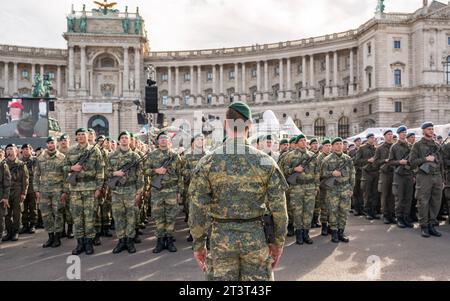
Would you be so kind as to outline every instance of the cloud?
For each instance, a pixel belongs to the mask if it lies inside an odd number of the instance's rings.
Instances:
[[[377,0],[168,0],[164,1],[156,0],[141,1],[140,0],[119,1],[118,9],[124,10],[124,6],[128,5],[130,13],[138,5],[146,23],[151,49],[155,51],[230,47],[269,43],[299,39],[353,29],[364,23],[374,15]],[[65,16],[69,13],[72,2],[79,11],[85,2],[88,10],[94,7],[91,1],[81,0],[68,1],[64,0],[17,0],[3,2],[0,17],[2,21],[2,30],[0,34],[0,43],[17,45],[58,48],[66,48],[66,43],[61,34],[66,30]],[[392,0],[386,2],[387,12],[413,12],[422,5],[422,0]]]

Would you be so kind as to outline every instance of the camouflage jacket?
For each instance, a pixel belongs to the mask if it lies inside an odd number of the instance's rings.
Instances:
[[[374,163],[369,163],[367,160],[375,156],[375,152],[376,152],[375,146],[369,144],[365,144],[359,148],[357,152],[354,160],[354,164],[359,168],[360,168],[365,171],[370,173],[377,172],[378,169]]]
[[[29,176],[29,184],[27,192],[28,194],[30,193],[34,193],[35,191],[33,183],[34,183],[33,178],[34,180],[34,174],[37,161],[37,158],[34,156],[32,156],[28,158],[23,157],[22,160],[26,165],[28,170]]]
[[[191,153],[193,152],[186,154],[182,160],[183,162],[183,177],[185,184],[189,184],[192,177],[192,174],[199,161],[205,156],[205,152],[199,153]]]
[[[151,153],[145,163],[144,168],[144,172],[145,176],[151,179],[156,176],[155,169],[161,168],[164,164],[169,158],[174,157],[174,159],[168,167],[167,172],[164,176],[161,183],[162,183],[163,189],[171,189],[175,188],[180,194],[183,191],[184,185],[182,173],[182,162],[180,156],[172,150],[165,150],[157,149]]]
[[[8,166],[4,160],[0,164],[0,198],[3,199],[8,199],[10,192],[11,184],[11,174]]]
[[[28,170],[25,164],[21,161],[17,159],[14,161],[6,160],[8,166],[11,174],[11,192],[18,192],[22,194],[27,194],[29,183],[29,175]]]
[[[247,220],[261,217],[269,211],[273,216],[275,227],[275,244],[281,247],[284,243],[287,227],[287,213],[285,191],[289,188],[275,161],[269,156],[253,147],[245,139],[236,139],[228,138],[224,145],[202,158],[196,168],[189,188],[190,206],[190,216],[189,223],[194,242],[194,251],[204,248],[210,222],[210,218],[226,219]]]
[[[394,172],[393,166],[388,162],[390,150],[393,144],[385,142],[375,150],[375,160],[374,165],[376,166],[380,173],[384,173],[391,174]]]
[[[130,170],[127,176],[124,184],[120,184],[114,191],[115,193],[122,194],[127,194],[131,197],[134,197],[134,193],[135,194],[142,191],[144,184],[143,174],[142,169],[142,164],[139,164],[139,166]],[[108,179],[113,177],[113,173],[122,169],[126,165],[138,161],[141,157],[130,149],[124,153],[119,147],[115,152],[110,154],[107,172],[107,177]]]
[[[47,150],[43,155],[38,158],[35,168],[34,181],[33,180],[35,191],[43,193],[57,193],[68,192],[68,186],[65,182],[64,171],[65,155],[58,151],[51,153]]]
[[[329,179],[332,175],[333,171],[338,170],[341,166],[342,177],[336,178],[338,185],[335,187],[340,190],[347,190],[352,191],[355,184],[355,171],[353,161],[349,155],[343,154],[339,155],[336,153],[332,153],[323,160],[321,168],[321,178],[325,179]]]
[[[330,153],[328,155],[322,152],[320,152],[319,156],[317,158],[317,163],[319,171],[319,175],[320,174],[322,163],[323,165],[323,161]]]
[[[66,178],[69,173],[71,173],[71,167],[75,165],[84,155],[92,151],[92,152],[88,160],[84,165],[82,171],[78,173],[77,180],[77,185],[70,185],[70,191],[79,191],[98,190],[102,189],[104,182],[104,164],[102,156],[100,151],[96,146],[94,150],[91,149],[95,147],[93,145],[89,145],[82,149],[80,145],[75,145],[77,146],[72,147],[68,153],[65,158],[64,170]]]
[[[298,176],[297,183],[300,185],[312,185],[317,186],[314,188],[318,188],[320,184],[320,171],[318,163],[314,153],[307,150],[296,149],[286,155],[286,156],[283,160],[281,168],[286,178],[297,172],[294,169],[304,163],[301,163],[311,159],[310,163],[302,168],[306,170]]]
[[[411,168],[409,164],[404,166],[399,164],[401,160],[409,160],[409,156],[411,151],[411,147],[406,141],[404,142],[400,140],[398,142],[391,147],[389,155],[389,163],[394,169],[395,173],[405,176],[408,175],[412,175],[412,173]]]
[[[423,138],[413,145],[410,156],[410,161],[411,167],[419,173],[423,173],[419,168],[425,163],[427,163],[426,159],[427,155],[432,154],[434,155],[436,159],[435,162],[431,163],[432,169],[430,174],[435,175],[441,174],[442,176],[444,173],[444,163],[442,158],[442,154],[440,151],[440,146],[434,141]]]
[[[449,187],[450,185],[450,142],[441,147],[444,164],[445,172],[445,181],[446,187]]]

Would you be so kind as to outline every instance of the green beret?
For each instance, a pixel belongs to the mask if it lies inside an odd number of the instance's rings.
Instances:
[[[280,145],[288,144],[291,142],[286,139],[283,139],[280,141]]]
[[[339,142],[343,142],[343,139],[340,137],[336,137],[332,142],[331,144],[334,145],[334,144]]]
[[[297,136],[296,139],[296,143],[297,143],[302,139],[306,139],[306,136],[303,134],[301,134]]]
[[[331,140],[329,139],[325,139],[324,141],[323,139],[322,145],[324,145],[331,144]]]
[[[129,133],[130,138],[135,138],[135,134],[130,132]]]
[[[109,137],[109,136],[104,139],[107,141],[111,141],[112,140],[111,137]]]
[[[64,134],[60,136],[59,141],[66,140],[68,140],[69,136],[66,134]]]
[[[76,130],[75,135],[77,135],[79,133],[86,133],[89,131],[85,128],[80,128]]]
[[[310,144],[318,143],[318,139],[316,138],[314,138],[310,140]]]
[[[229,106],[229,107],[227,108],[232,109],[240,114],[244,117],[246,121],[249,120],[251,121],[253,119],[252,117],[252,113],[250,107],[246,104],[242,102],[235,102]]]
[[[290,145],[292,143],[296,143],[296,138],[298,137],[292,137],[289,141]]]
[[[169,137],[170,140],[170,137],[167,132],[162,132],[160,133],[159,133],[156,139],[158,141],[160,137],[161,136],[165,135]]]
[[[123,131],[119,134],[118,139],[119,140],[120,140],[122,136],[126,136],[131,137],[130,133],[127,131]]]
[[[88,128],[87,131],[91,133],[95,133],[95,130],[92,128]]]
[[[26,143],[22,145],[21,149],[23,150],[24,149],[28,149],[28,148],[32,149],[32,146],[30,144]]]
[[[47,138],[46,143],[53,142],[55,142],[55,138],[51,136]]]
[[[97,137],[96,140],[97,141],[101,140],[105,140],[106,137],[103,135],[101,135]]]

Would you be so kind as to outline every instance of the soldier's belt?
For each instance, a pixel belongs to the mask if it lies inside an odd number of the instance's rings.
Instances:
[[[305,180],[297,179],[296,184],[297,185],[304,185],[311,184],[315,183],[315,179],[311,179]]]
[[[249,223],[259,221],[263,222],[263,216],[258,217],[249,219],[224,219],[212,218],[213,222],[222,223]]]

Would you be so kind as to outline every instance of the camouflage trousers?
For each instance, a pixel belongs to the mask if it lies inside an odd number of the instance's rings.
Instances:
[[[20,202],[20,192],[16,191],[12,191],[9,196],[9,206],[7,214],[5,218],[5,224],[8,234],[11,234],[18,233],[20,228],[22,211],[23,211],[23,203]]]
[[[115,229],[117,238],[120,239],[127,237],[132,238],[135,236],[136,212],[136,206],[134,197],[133,193],[125,195],[123,194],[113,193],[112,198],[112,210],[115,223]]]
[[[404,216],[409,216],[411,211],[411,207],[413,196],[413,175],[400,175],[396,173],[394,174],[393,189],[393,193],[395,200],[395,213],[397,217]]]
[[[261,222],[251,222],[242,224],[234,223],[213,223],[211,237],[211,251],[210,262],[211,266],[208,270],[207,276],[208,280],[221,281],[274,281],[271,265],[273,261],[269,254],[269,250]]]
[[[23,204],[22,220],[22,224],[24,227],[29,226],[35,226],[37,223],[37,208],[35,192],[32,192],[27,194]]]
[[[85,237],[93,239],[95,236],[95,209],[96,201],[94,195],[96,191],[90,190],[88,191],[71,191],[70,194],[71,212],[73,216],[75,229],[74,230],[74,235],[76,239],[80,239]]]
[[[297,185],[291,187],[290,196],[290,200],[292,212],[293,223],[295,229],[303,229],[308,230],[311,228],[311,224],[313,217],[314,210],[316,199],[315,201],[317,191],[314,184],[310,184],[306,185]]]
[[[61,195],[61,192],[56,193],[52,192],[46,193],[41,193],[41,198],[40,202],[39,207],[41,211],[43,220],[44,227],[48,233],[59,233],[63,232],[64,226],[63,221],[63,217],[65,205],[61,203],[60,199]]]
[[[155,189],[152,193],[151,199],[152,215],[155,221],[156,225],[156,237],[161,238],[165,236],[173,236],[175,228],[175,224],[176,218],[179,212],[179,209],[177,201],[177,191],[173,189],[164,189],[159,191]]]
[[[287,209],[288,213],[288,218],[289,224],[293,223],[292,208],[291,206],[290,195],[291,188],[288,188],[288,189],[285,194],[286,194]]]
[[[326,202],[326,189],[324,188],[320,188],[316,202],[320,203],[318,205],[320,209],[319,216],[320,214],[320,222],[323,223],[327,223],[329,219],[328,206]]]
[[[424,175],[419,173],[416,178],[416,194],[418,210],[418,214],[420,226],[424,227],[435,222],[441,206],[442,198],[442,186],[443,181],[441,175]]]
[[[333,230],[345,229],[347,221],[348,213],[350,209],[351,205],[351,199],[350,194],[351,190],[341,189],[336,189],[332,190],[327,190],[326,197],[328,207],[329,217],[329,227]]]
[[[109,227],[111,224],[112,212],[112,208],[110,192],[109,192],[107,197],[106,198],[102,196],[102,197],[96,200],[95,217],[95,227],[96,233],[100,233],[102,229],[102,227]]]
[[[65,223],[72,225],[74,224],[74,222],[71,211],[70,198],[70,193],[68,197],[67,197],[65,205],[63,211],[63,219]]]

